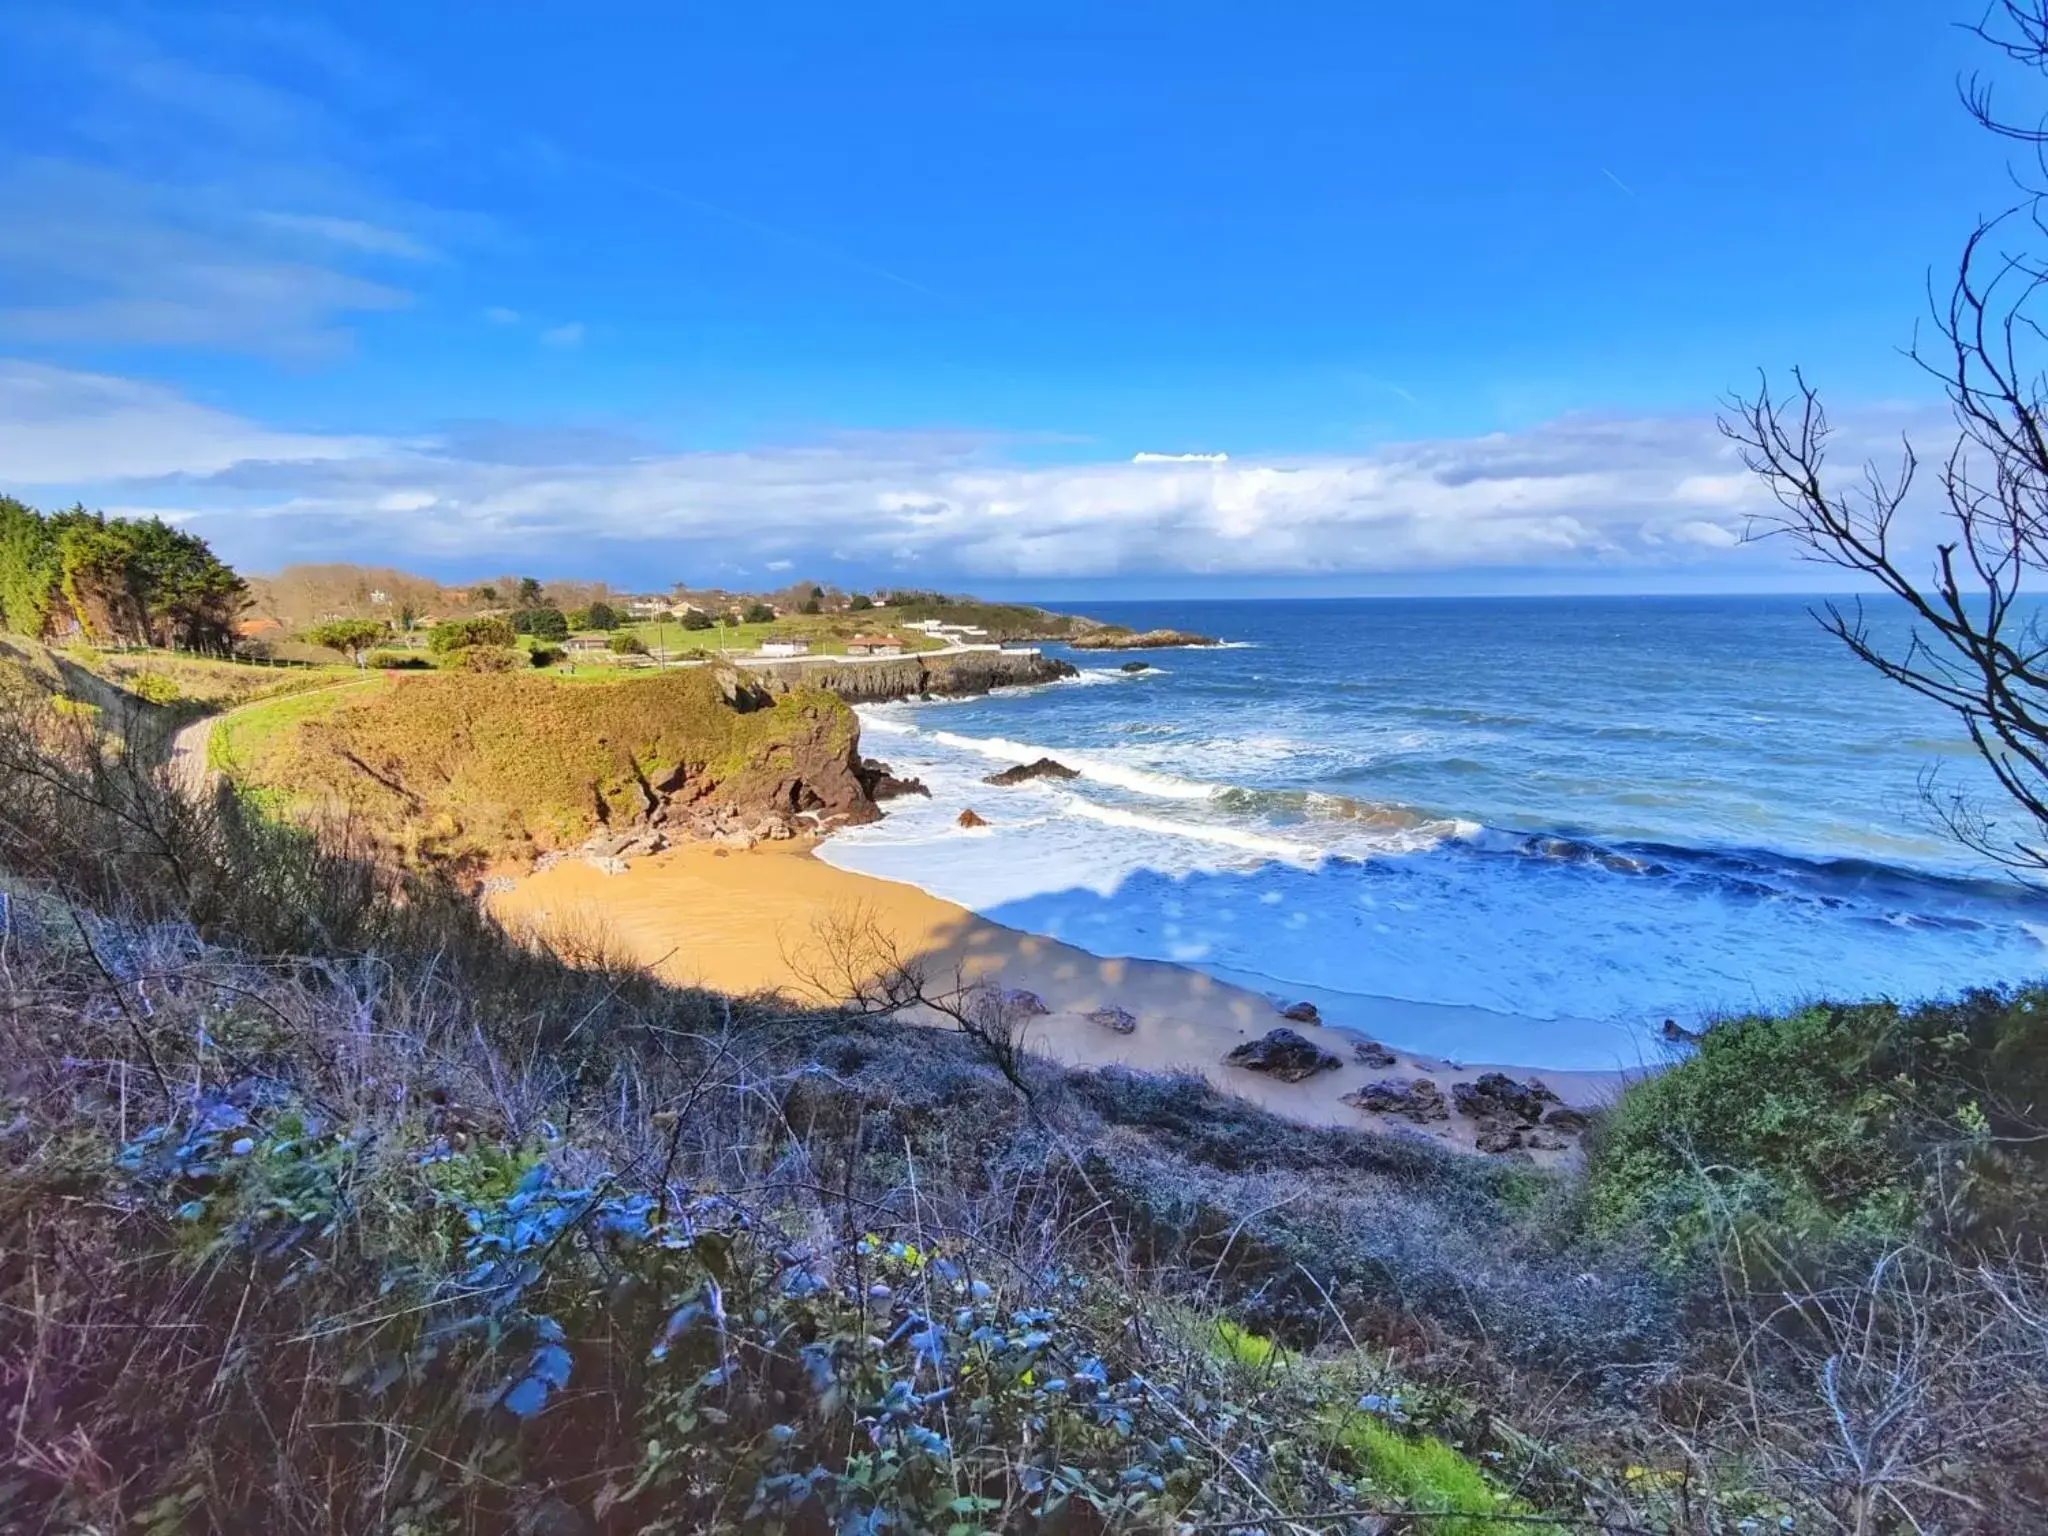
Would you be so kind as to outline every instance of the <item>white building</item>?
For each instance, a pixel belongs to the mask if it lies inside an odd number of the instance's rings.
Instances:
[[[809,655],[811,647],[807,639],[782,637],[766,639],[760,645],[759,654],[764,657],[789,657]]]

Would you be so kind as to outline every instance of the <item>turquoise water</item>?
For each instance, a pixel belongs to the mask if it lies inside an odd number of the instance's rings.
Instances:
[[[1979,864],[1934,827],[1920,805],[1922,783],[1996,797],[1988,776],[1942,711],[1869,673],[1817,628],[1805,599],[1773,598],[1374,600],[1088,605],[1087,612],[1140,627],[1175,625],[1224,637],[1227,649],[1145,653],[1157,671],[1125,675],[1122,653],[1075,654],[1080,680],[967,701],[863,709],[865,750],[930,783],[933,801],[893,801],[886,821],[830,840],[832,863],[919,885],[1004,923],[1065,939],[1099,954],[1175,960],[1272,989],[1487,1009],[1417,1047],[1560,1067],[1609,1065],[1659,1021],[1834,995],[1917,997],[2048,973],[2048,902]],[[982,776],[1044,754],[1083,771],[1080,779],[995,789]],[[953,821],[970,804],[993,825],[965,833]]]

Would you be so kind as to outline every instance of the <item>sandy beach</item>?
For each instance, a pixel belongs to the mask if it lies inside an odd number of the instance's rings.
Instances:
[[[831,957],[851,933],[861,934],[859,963],[871,969],[883,948],[916,962],[932,977],[987,981],[1036,993],[1052,1011],[1031,1023],[1029,1047],[1072,1066],[1123,1064],[1150,1071],[1199,1073],[1219,1088],[1299,1122],[1420,1133],[1446,1145],[1471,1148],[1474,1123],[1460,1116],[1425,1126],[1363,1112],[1341,1100],[1368,1081],[1392,1076],[1429,1077],[1444,1091],[1491,1069],[1540,1078],[1569,1105],[1594,1106],[1615,1093],[1623,1073],[1549,1071],[1506,1063],[1449,1062],[1402,1049],[1403,1031],[1422,1038],[1447,1010],[1386,999],[1350,999],[1343,1012],[1325,1006],[1325,1025],[1289,1024],[1346,1063],[1296,1084],[1223,1063],[1231,1048],[1284,1024],[1273,997],[1171,963],[1099,957],[1069,945],[995,924],[909,885],[835,869],[792,841],[741,851],[689,844],[635,862],[617,875],[573,859],[515,880],[491,898],[491,909],[514,931],[601,943],[676,981],[736,993],[775,990],[815,998],[844,980],[848,963]],[[1392,1048],[1401,1059],[1393,1068],[1369,1068],[1356,1060],[1352,1047],[1368,1035]],[[1128,1035],[1106,1028],[1086,1016],[1109,1006],[1126,1010],[1137,1022]]]

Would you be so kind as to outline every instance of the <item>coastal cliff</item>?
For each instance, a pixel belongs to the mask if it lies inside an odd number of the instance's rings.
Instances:
[[[345,805],[358,825],[410,862],[470,864],[565,849],[590,836],[657,831],[685,835],[744,828],[785,836],[800,816],[824,827],[872,820],[878,815],[858,748],[858,722],[842,700],[810,687],[772,693],[743,677],[706,669],[578,689],[537,677],[486,677],[452,673],[409,680],[297,727],[258,766],[256,780],[304,802]]]
[[[748,674],[777,696],[804,689],[822,690],[850,703],[877,703],[919,697],[958,697],[987,693],[997,688],[1042,684],[1076,676],[1078,670],[1069,663],[1029,651],[970,650],[932,655],[910,655],[859,662],[800,661],[750,664]]]

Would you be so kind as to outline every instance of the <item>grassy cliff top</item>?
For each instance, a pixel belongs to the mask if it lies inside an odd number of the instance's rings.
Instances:
[[[730,675],[694,669],[621,679],[603,687],[570,687],[544,675],[415,674],[272,706],[236,718],[222,755],[248,786],[282,792],[298,803],[344,803],[379,836],[413,854],[470,858],[522,853],[574,842],[607,817],[637,818],[653,791],[685,780],[740,796],[749,784],[800,771],[825,772],[851,757],[858,725],[850,709],[830,694],[804,689],[743,710],[729,700]]]

